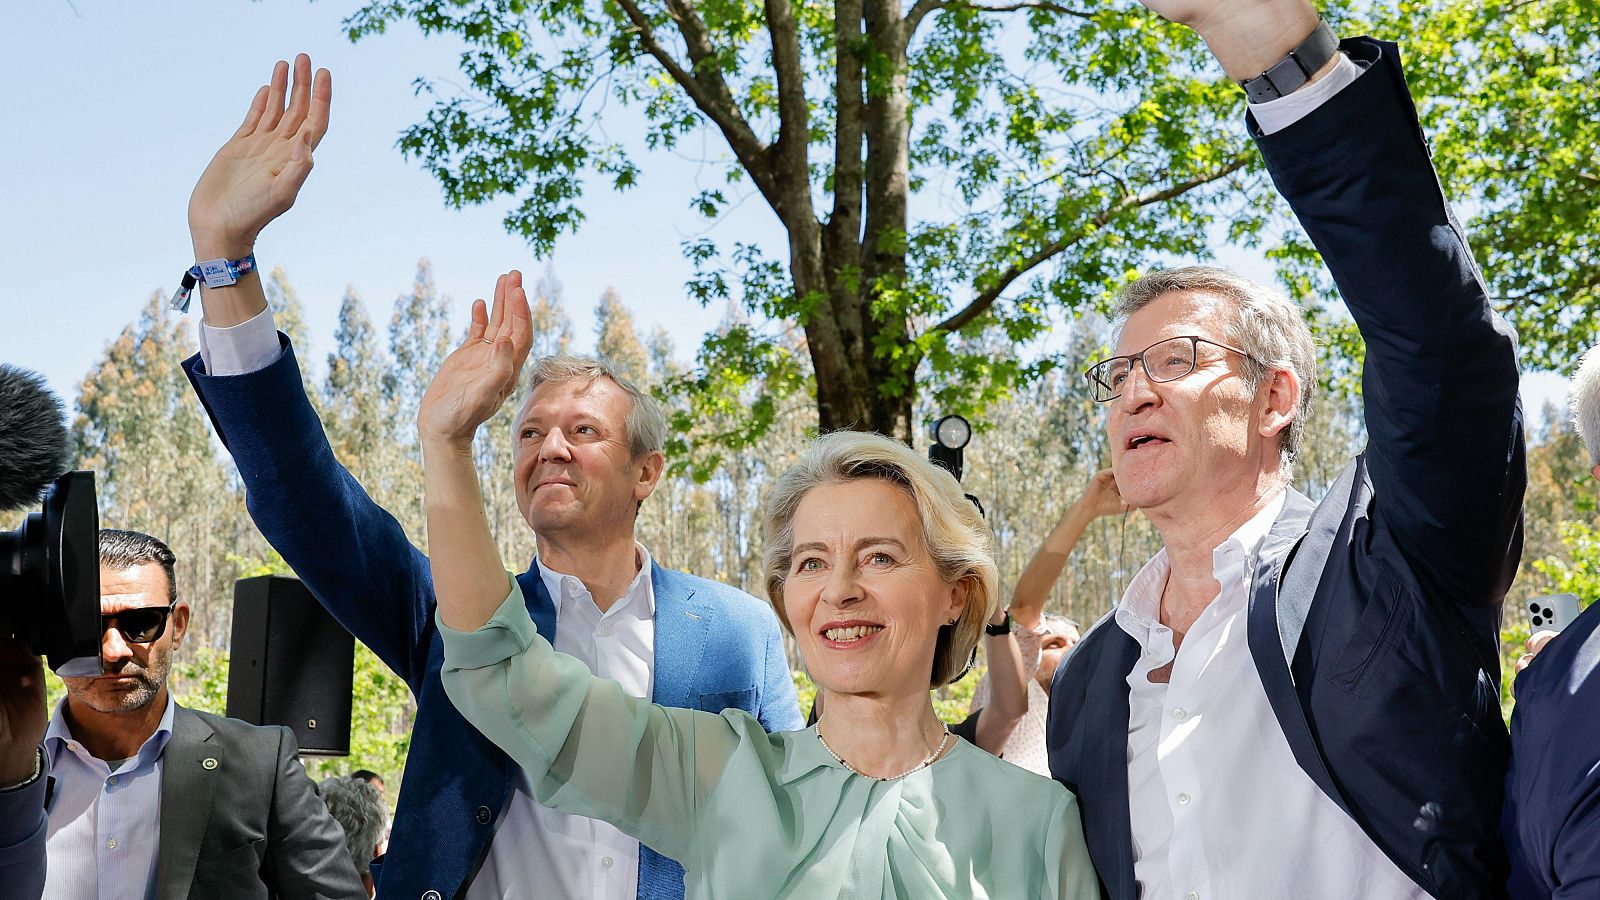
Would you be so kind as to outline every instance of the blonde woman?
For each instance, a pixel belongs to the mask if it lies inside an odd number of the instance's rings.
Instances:
[[[767,594],[829,703],[813,729],[769,734],[745,712],[708,713],[661,707],[633,697],[557,651],[538,633],[490,538],[473,462],[472,436],[512,392],[531,340],[528,309],[517,272],[498,282],[492,317],[477,303],[468,337],[440,368],[420,407],[419,430],[424,452],[429,547],[445,646],[444,689],[466,718],[524,767],[542,804],[606,821],[684,863],[690,898],[841,897],[1095,898],[1099,888],[1085,848],[1075,798],[1058,783],[1009,765],[950,735],[933,711],[929,690],[957,676],[997,602],[988,531],[953,479],[897,442],[871,434],[834,434],[818,440],[776,483],[766,509]]]

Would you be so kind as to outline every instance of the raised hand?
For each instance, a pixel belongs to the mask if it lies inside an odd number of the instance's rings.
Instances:
[[[1190,27],[1202,36],[1229,76],[1237,81],[1255,77],[1277,62],[1312,32],[1318,20],[1317,8],[1308,0],[1139,0],[1143,5],[1168,20]]]
[[[484,300],[474,300],[467,337],[444,361],[421,400],[418,417],[419,433],[424,442],[437,441],[469,446],[478,426],[492,417],[514,391],[532,342],[531,316],[520,272],[513,270],[497,279],[492,313],[486,314]]]
[[[289,63],[278,61],[269,84],[258,89],[242,124],[213,158],[191,194],[188,211],[191,234],[198,258],[237,257],[248,254],[262,228],[291,207],[313,166],[312,153],[327,131],[331,101],[331,75],[323,68],[312,77],[310,57],[302,53],[295,58],[293,92],[288,90]]]
[[[1131,508],[1121,497],[1112,469],[1108,468],[1095,473],[1077,504],[1093,518],[1124,513]]]

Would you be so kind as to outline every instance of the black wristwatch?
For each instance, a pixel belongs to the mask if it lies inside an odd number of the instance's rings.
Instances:
[[[1010,633],[1012,626],[1012,618],[1009,610],[1006,610],[1004,620],[1000,625],[990,624],[985,624],[985,634],[992,636],[1002,636]]]
[[[1256,77],[1240,82],[1251,103],[1262,103],[1288,95],[1303,86],[1311,76],[1323,68],[1338,50],[1338,40],[1324,20],[1319,20],[1316,29],[1281,60]]]

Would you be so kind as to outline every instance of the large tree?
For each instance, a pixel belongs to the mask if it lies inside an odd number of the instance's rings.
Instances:
[[[910,438],[920,378],[946,407],[970,408],[1049,368],[1049,357],[971,353],[957,337],[995,329],[1013,345],[1034,339],[1064,315],[1104,300],[1107,288],[1159,258],[1204,256],[1210,224],[1227,213],[1235,238],[1259,232],[1267,191],[1229,191],[1255,172],[1242,127],[1239,94],[1211,66],[1197,40],[1130,3],[1073,6],[1049,0],[761,0],[373,0],[346,22],[354,39],[404,20],[466,41],[460,63],[469,85],[447,91],[423,82],[437,104],[399,143],[438,177],[452,205],[514,197],[506,225],[543,253],[580,222],[583,187],[596,174],[626,189],[642,172],[627,148],[605,136],[624,116],[644,125],[649,148],[671,148],[702,130],[720,142],[723,182],[684,199],[711,219],[751,193],[772,210],[787,237],[787,260],[774,260],[753,244],[692,240],[684,246],[697,271],[688,288],[705,303],[731,297],[766,322],[802,327],[821,428],[862,427]],[[781,329],[749,329],[702,348],[702,370],[755,376],[782,361]]]

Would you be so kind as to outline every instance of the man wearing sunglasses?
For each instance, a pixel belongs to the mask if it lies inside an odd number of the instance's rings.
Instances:
[[[1122,292],[1115,354],[1088,369],[1086,387],[1104,408],[1116,482],[1125,501],[1142,510],[1162,535],[1163,549],[1134,577],[1113,613],[1080,642],[1053,679],[1047,736],[1052,774],[1078,794],[1090,854],[1112,900],[1319,900],[1502,897],[1508,864],[1497,833],[1509,743],[1498,705],[1498,625],[1501,602],[1519,561],[1525,469],[1514,340],[1494,313],[1465,240],[1440,191],[1394,45],[1360,37],[1339,44],[1307,0],[1143,0],[1152,10],[1195,29],[1249,99],[1247,122],[1273,181],[1322,255],[1366,342],[1363,385],[1368,445],[1318,504],[1289,486],[1316,375],[1315,349],[1299,308],[1276,291],[1219,270],[1197,267],[1151,273]]]
[[[173,657],[187,629],[191,608],[177,596],[172,550],[155,538],[132,531],[101,530],[99,543],[102,622],[101,675],[64,679],[67,691],[45,733],[45,756],[53,784],[48,816],[46,900],[100,900],[180,897],[277,898],[358,898],[367,896],[345,849],[344,836],[301,766],[292,733],[281,727],[261,727],[183,708],[174,702],[166,685]]]

